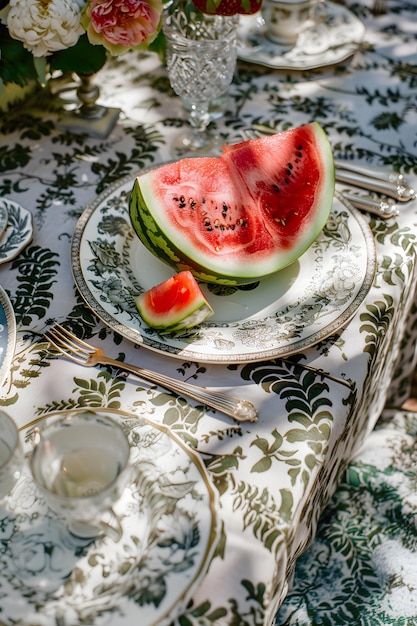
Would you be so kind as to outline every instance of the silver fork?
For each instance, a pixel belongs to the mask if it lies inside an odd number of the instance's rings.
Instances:
[[[45,337],[53,348],[65,357],[80,365],[87,366],[94,366],[98,364],[113,366],[131,373],[140,378],[158,385],[179,394],[183,394],[207,406],[218,410],[231,417],[238,422],[258,422],[258,412],[252,403],[246,400],[242,400],[222,392],[210,391],[208,389],[177,380],[162,374],[111,358],[105,355],[101,349],[92,346],[74,335],[60,324],[56,324],[45,333]]]
[[[372,8],[372,13],[375,15],[382,15],[386,13],[387,11],[387,0],[374,0]]]

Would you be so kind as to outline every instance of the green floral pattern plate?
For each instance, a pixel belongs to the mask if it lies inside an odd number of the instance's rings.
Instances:
[[[131,226],[128,211],[128,195],[133,185],[133,178],[129,177],[99,196],[83,213],[77,224],[72,241],[71,260],[75,283],[86,302],[105,323],[130,340],[160,352],[201,362],[249,362],[285,356],[304,349],[333,334],[352,317],[370,289],[375,271],[375,250],[372,232],[362,215],[339,197],[335,196],[332,213],[323,231],[311,247],[294,263],[280,272],[254,284],[237,288],[214,285],[201,285],[216,314],[205,323],[187,331],[165,335],[149,327],[139,316],[133,298],[173,275],[174,270],[154,257],[138,239]]]
[[[119,626],[169,624],[178,612],[182,610],[206,571],[217,543],[219,529],[215,509],[215,494],[202,462],[197,455],[166,428],[122,411],[107,409],[97,409],[119,420],[131,442],[133,471],[130,483],[114,508],[121,520],[123,535],[118,543],[107,537],[91,542],[74,537],[66,529],[65,522],[50,510],[31,479],[27,465],[12,494],[0,504],[0,589],[1,623],[20,625],[35,624],[39,626],[108,624],[110,619]],[[30,449],[30,429],[26,434],[26,448]]]

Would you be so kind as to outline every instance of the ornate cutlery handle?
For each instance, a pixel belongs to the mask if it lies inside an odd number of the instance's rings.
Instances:
[[[406,202],[415,198],[417,196],[413,188],[402,185],[398,185],[366,177],[359,174],[347,172],[342,172],[336,169],[335,177],[337,181],[342,182],[368,190],[383,194],[402,202]]]
[[[168,376],[104,356],[97,362],[110,365],[129,372],[141,378],[166,388],[179,394],[183,394],[191,398],[228,415],[238,422],[254,422],[258,421],[258,413],[254,405],[249,401],[237,398],[223,392],[211,391],[205,388],[182,381],[178,381]]]
[[[384,219],[388,219],[399,215],[399,212],[395,203],[392,199],[386,200],[376,200],[373,198],[361,196],[344,192],[342,196],[352,203],[356,208],[376,215]]]

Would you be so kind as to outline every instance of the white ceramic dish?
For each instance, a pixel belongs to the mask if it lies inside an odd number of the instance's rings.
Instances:
[[[99,196],[83,213],[76,226],[71,247],[71,261],[75,283],[86,302],[100,318],[114,330],[134,342],[159,352],[200,362],[231,363],[255,361],[289,355],[310,346],[334,333],[352,317],[364,299],[372,283],[375,270],[375,251],[373,235],[365,219],[339,196],[335,197],[331,219],[317,240],[300,259],[285,269],[253,285],[236,288],[202,285],[203,289],[216,314],[205,323],[178,335],[162,335],[145,324],[136,310],[133,297],[172,276],[176,271],[160,261],[146,249],[132,230],[128,212],[128,195],[133,185],[133,177],[128,177]]]
[[[327,17],[323,22],[304,31],[299,37],[296,44],[289,49],[274,42],[267,36],[264,21],[260,14],[241,17],[238,48],[238,59],[276,69],[307,70],[328,66],[339,63],[348,58],[359,48],[365,33],[365,26],[351,11],[342,5],[326,1]]]

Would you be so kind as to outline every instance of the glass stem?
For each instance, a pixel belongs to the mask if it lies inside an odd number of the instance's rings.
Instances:
[[[206,133],[208,125],[210,121],[209,106],[209,102],[192,102],[190,110],[190,118],[189,118],[195,144],[196,147],[203,145],[207,142],[207,135]]]

